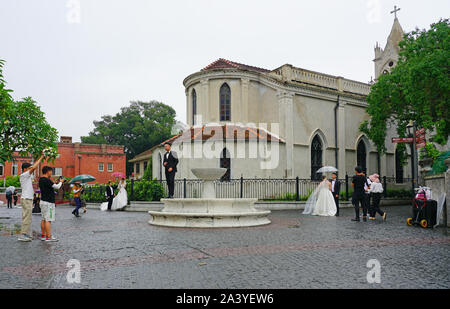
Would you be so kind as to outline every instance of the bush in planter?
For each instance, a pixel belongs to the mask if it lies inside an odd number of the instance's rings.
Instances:
[[[413,194],[412,190],[410,189],[387,189],[386,194],[388,198],[412,198]]]
[[[106,190],[105,185],[97,185],[98,184],[85,188],[84,194],[83,192],[82,197],[86,202],[97,203],[101,203],[105,201],[106,201],[105,192]]]
[[[134,200],[139,201],[159,201],[164,195],[164,190],[162,185],[158,181],[152,180],[142,180],[138,181],[135,181],[133,187],[133,194]],[[128,193],[130,196],[130,189]]]

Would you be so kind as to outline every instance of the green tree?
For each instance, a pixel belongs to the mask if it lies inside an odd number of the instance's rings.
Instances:
[[[4,61],[0,59],[0,134],[1,138],[0,143],[0,162],[13,161],[14,152],[18,152],[22,156],[32,155],[36,157],[42,154],[44,149],[47,149],[46,156],[49,159],[56,157],[57,153],[57,145],[58,135],[57,130],[50,126],[47,122],[44,114],[36,103],[32,98],[28,97],[15,102],[10,94],[12,90],[6,89],[5,82],[3,75],[3,69]]]
[[[138,101],[136,102],[131,102],[130,106],[121,108],[120,112],[113,116],[107,115],[102,117],[102,121],[94,121],[94,130],[87,136],[81,137],[82,143],[101,144],[111,144],[124,145],[124,149],[128,161],[136,155],[150,148],[171,136],[171,131],[175,121],[176,112],[173,108],[157,101],[144,102]],[[127,175],[131,174],[132,168],[132,164],[127,163]]]
[[[152,171],[152,156],[150,156],[148,164],[146,170],[144,172],[143,179],[146,180],[153,180]]]
[[[447,142],[450,132],[450,104],[449,100],[450,86],[450,29],[449,20],[445,19],[431,25],[429,30],[416,30],[406,34],[400,44],[399,61],[391,73],[380,76],[377,82],[372,88],[367,100],[368,106],[367,111],[370,116],[369,120],[362,123],[360,128],[376,145],[380,153],[385,153],[386,128],[388,123],[395,125],[399,136],[406,136],[406,130],[408,123],[412,120],[416,121],[417,126],[425,128],[431,136],[430,141],[443,145]],[[402,145],[399,150],[403,152],[407,148]]]

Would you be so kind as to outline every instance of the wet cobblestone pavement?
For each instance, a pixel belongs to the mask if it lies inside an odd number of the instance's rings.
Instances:
[[[32,227],[35,239],[28,243],[18,242],[15,234],[20,227],[21,209],[0,208],[0,288],[443,288],[450,289],[450,237],[444,235],[444,229],[424,229],[406,226],[405,219],[410,215],[410,207],[387,207],[388,222],[380,221],[355,223],[350,221],[353,209],[343,209],[341,217],[318,217],[304,216],[298,211],[275,211],[271,215],[272,224],[263,227],[231,229],[175,229],[155,227],[148,224],[149,217],[148,213],[118,212],[101,212],[97,210],[90,210],[79,219],[71,215],[72,207],[57,207],[53,233],[60,241],[55,243],[46,243],[37,239],[40,227],[40,215],[33,215]],[[369,268],[365,265],[369,259],[378,259],[381,265],[381,284],[369,284],[366,278]],[[71,259],[79,259],[81,267],[81,283],[68,283],[66,276],[69,269],[66,263]]]

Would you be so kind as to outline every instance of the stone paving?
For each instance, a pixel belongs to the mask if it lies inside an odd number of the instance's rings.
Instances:
[[[450,239],[443,229],[425,229],[406,226],[405,219],[410,215],[410,206],[385,207],[389,215],[387,223],[382,221],[354,223],[349,220],[353,214],[352,209],[343,209],[341,217],[314,217],[301,215],[300,211],[274,211],[271,215],[272,224],[263,227],[231,229],[176,229],[156,227],[148,224],[149,215],[145,213],[121,212],[102,212],[91,209],[79,219],[71,215],[72,207],[58,206],[56,212],[53,234],[61,240],[56,243],[45,243],[37,239],[40,226],[40,215],[34,215],[32,228],[36,239],[29,243],[18,242],[15,233],[20,226],[21,209],[8,209],[0,206],[0,288],[221,288],[415,288],[450,288]],[[381,266],[381,284],[368,284],[366,275],[369,269],[366,264],[371,259],[377,259]],[[67,263],[70,259],[79,259],[81,268],[81,283],[69,283],[66,278],[68,270]]]

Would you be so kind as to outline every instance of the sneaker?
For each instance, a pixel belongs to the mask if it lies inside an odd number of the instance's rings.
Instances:
[[[46,240],[44,241],[49,242],[56,242],[59,240],[53,236],[50,237],[46,237]]]
[[[353,218],[355,219],[351,219],[351,221],[356,222],[360,222],[360,219],[358,218]]]
[[[32,238],[26,234],[23,234],[18,237],[18,241],[27,242],[33,241],[32,240]]]
[[[363,222],[367,222],[367,217],[363,216]]]
[[[41,235],[40,238],[41,241],[45,241],[46,240],[46,236],[45,235]]]
[[[369,217],[369,220],[375,220],[375,217]]]

